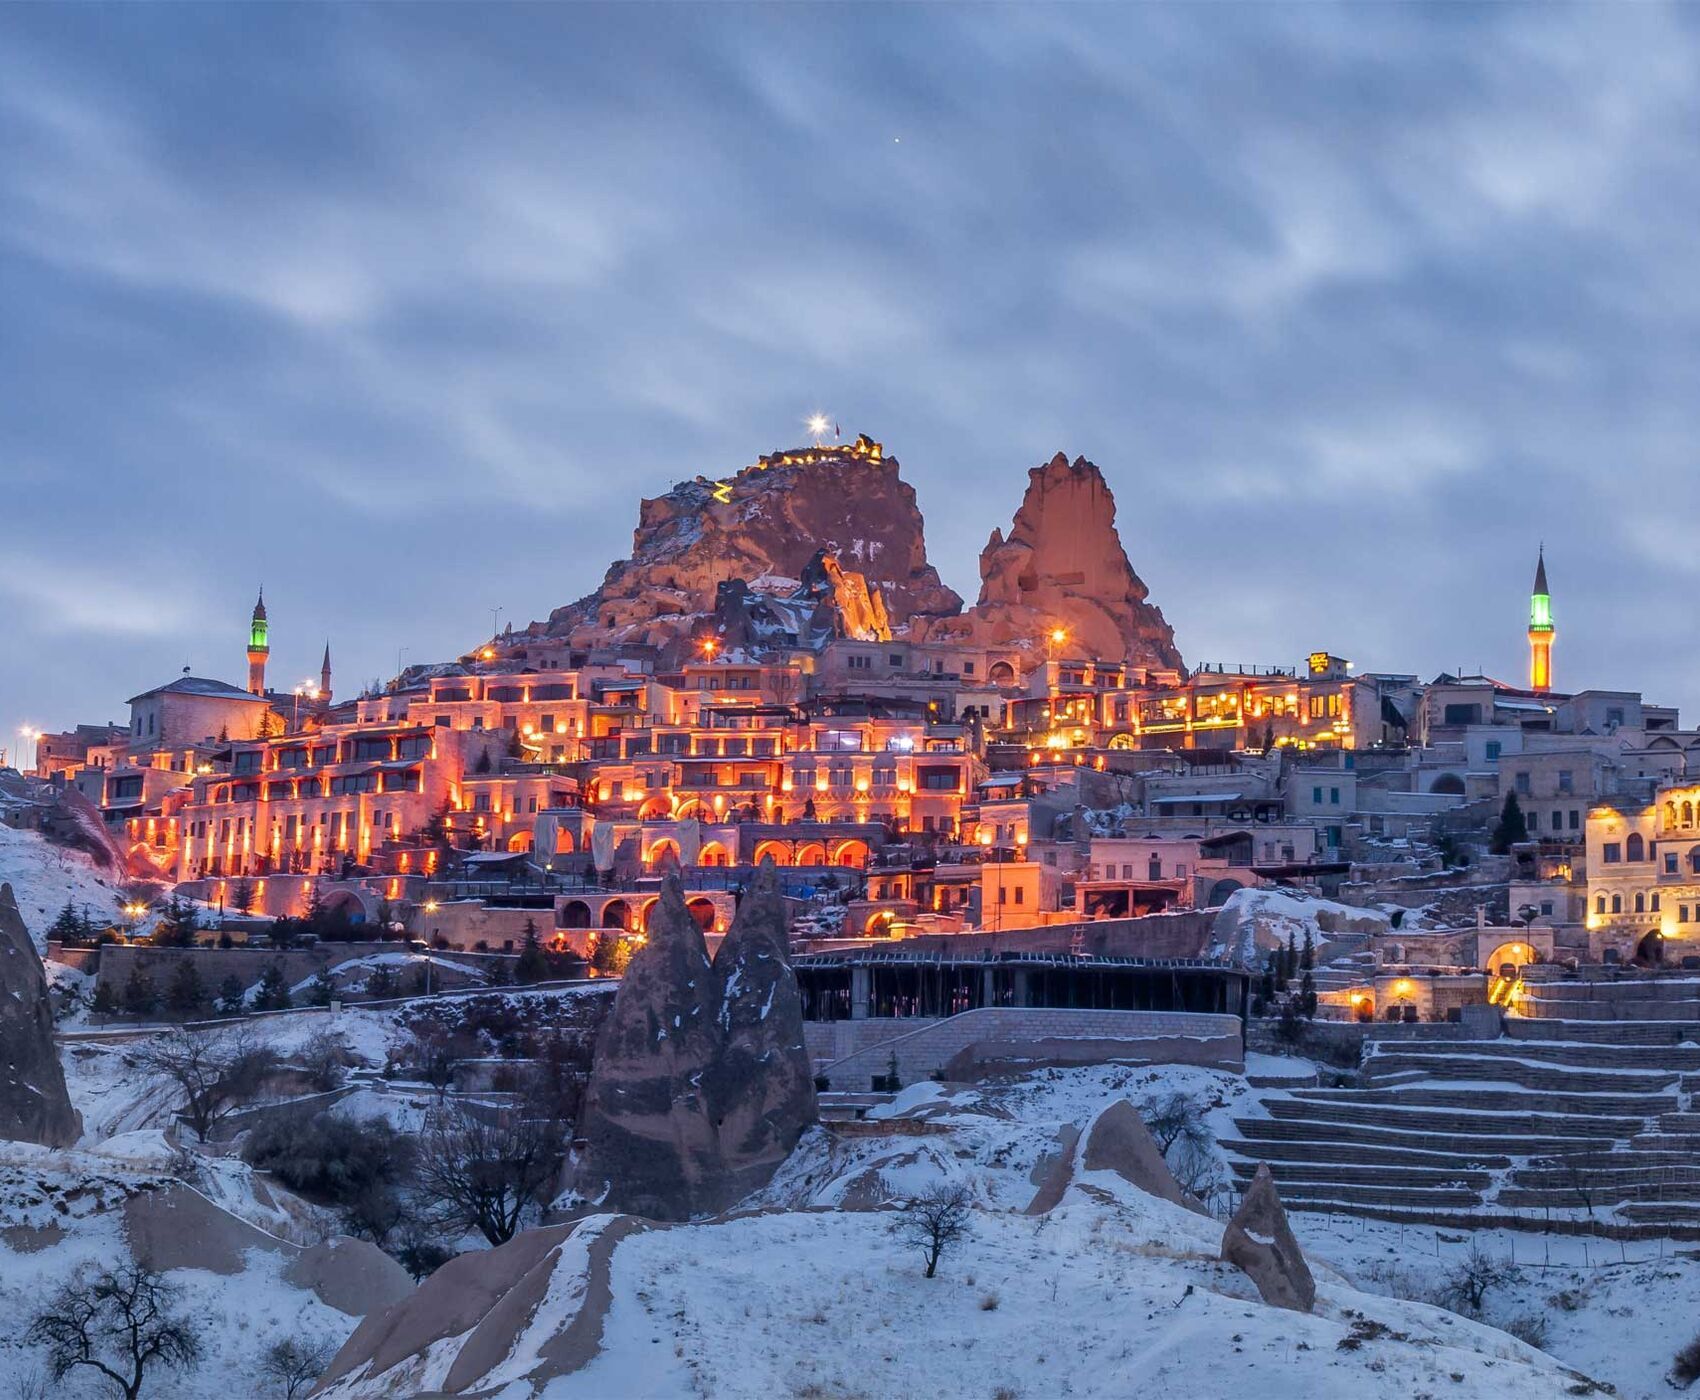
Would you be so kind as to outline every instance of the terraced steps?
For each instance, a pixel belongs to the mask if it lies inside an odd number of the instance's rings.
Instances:
[[[1679,1045],[1686,1041],[1700,1041],[1700,1017],[1685,1023],[1658,1021],[1604,1021],[1561,1018],[1520,1016],[1506,1018],[1505,1031],[1512,1040],[1537,1041],[1555,1040],[1576,1043],[1593,1043],[1615,1046]]]
[[[1353,1146],[1352,1161],[1363,1165],[1412,1168],[1435,1167],[1451,1170],[1504,1170],[1513,1164],[1509,1156],[1423,1151],[1398,1147],[1385,1147],[1359,1143]],[[1223,1139],[1220,1144],[1226,1152],[1257,1161],[1275,1162],[1328,1164],[1338,1160],[1338,1143],[1332,1142],[1289,1141],[1278,1139]]]
[[[1397,1062],[1401,1067],[1460,1058],[1471,1060],[1509,1060],[1568,1068],[1662,1071],[1687,1070],[1700,1072],[1700,1043],[1605,1043],[1519,1034],[1527,1023],[1513,1019],[1505,1023],[1512,1034],[1497,1040],[1372,1040],[1365,1068],[1380,1062]]]
[[[1410,1086],[1363,1089],[1315,1089],[1296,1092],[1292,1098],[1305,1102],[1326,1102],[1480,1110],[1490,1101],[1495,1110],[1527,1110],[1569,1116],[1596,1117],[1604,1114],[1637,1120],[1666,1116],[1678,1108],[1677,1094],[1545,1093],[1480,1085],[1469,1088]]]
[[[1307,1164],[1241,1162],[1232,1165],[1236,1177],[1249,1182],[1260,1165],[1268,1165],[1278,1184],[1290,1182],[1312,1185],[1331,1184],[1407,1188],[1459,1188],[1481,1193],[1492,1183],[1491,1173],[1481,1170],[1438,1168],[1417,1169],[1407,1168],[1394,1169],[1342,1164],[1317,1165]]]
[[[1337,1145],[1393,1147],[1463,1156],[1472,1160],[1530,1155],[1562,1155],[1601,1148],[1601,1139],[1584,1137],[1526,1137],[1514,1133],[1482,1136],[1382,1128],[1348,1123],[1323,1123],[1297,1119],[1235,1119],[1235,1124],[1242,1137],[1253,1142],[1297,1142],[1328,1143]]]
[[[1520,1137],[1526,1133],[1562,1138],[1623,1139],[1641,1130],[1646,1123],[1639,1117],[1505,1111],[1482,1109],[1431,1110],[1370,1103],[1350,1099],[1319,1101],[1296,1096],[1268,1100],[1264,1106],[1274,1119],[1373,1127],[1434,1135],[1493,1136]]]

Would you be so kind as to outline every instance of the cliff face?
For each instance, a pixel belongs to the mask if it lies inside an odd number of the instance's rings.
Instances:
[[[744,579],[760,592],[768,582],[803,581],[818,552],[827,551],[845,576],[861,575],[871,595],[875,589],[894,627],[916,615],[960,613],[963,600],[943,584],[927,559],[921,518],[912,488],[900,478],[898,462],[865,437],[850,445],[800,449],[771,455],[722,482],[703,478],[678,484],[664,496],[643,500],[630,558],[613,563],[598,590],[560,609],[532,629],[585,645],[625,642],[667,645],[691,630],[693,618],[714,611],[720,584]],[[855,628],[878,629],[871,600]]]
[[[995,529],[980,559],[981,589],[977,604],[961,618],[928,626],[928,637],[972,639],[987,645],[1025,645],[1042,657],[1048,636],[1059,627],[1068,633],[1061,652],[1070,656],[1126,660],[1138,665],[1179,668],[1182,663],[1172,631],[1159,610],[1147,602],[1148,590],[1130,565],[1117,530],[1115,500],[1098,467],[1082,457],[1070,462],[1059,452],[1048,464],[1030,470],[1028,488],[1007,536]]]

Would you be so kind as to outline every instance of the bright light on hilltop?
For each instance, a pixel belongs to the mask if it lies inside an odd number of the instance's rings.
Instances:
[[[810,416],[806,422],[807,428],[818,444],[826,437],[830,430],[831,424],[828,416],[819,412]]]

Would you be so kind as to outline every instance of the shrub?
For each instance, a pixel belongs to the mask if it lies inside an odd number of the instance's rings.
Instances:
[[[270,1171],[289,1188],[324,1203],[352,1208],[371,1188],[397,1185],[411,1174],[416,1155],[412,1139],[396,1131],[386,1118],[363,1120],[331,1113],[322,1113],[305,1120],[297,1116],[279,1115],[254,1130],[243,1145],[242,1158],[254,1167]]]
[[[1676,1353],[1670,1374],[1672,1383],[1685,1388],[1692,1385],[1695,1380],[1700,1378],[1700,1336],[1696,1336]]]

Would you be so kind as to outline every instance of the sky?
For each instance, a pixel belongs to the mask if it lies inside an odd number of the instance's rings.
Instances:
[[[639,498],[801,441],[811,411],[881,440],[917,489],[933,563],[972,599],[980,547],[1018,506],[1028,469],[1060,450],[1100,463],[1117,496],[1123,541],[1189,661],[1288,664],[1326,648],[1371,671],[1525,673],[1528,584],[1544,540],[1558,626],[1556,684],[1636,688],[1700,721],[1700,654],[1684,598],[1700,573],[1700,257],[1700,9],[1657,5],[1304,5],[1115,6],[3,6],[0,17],[0,732],[125,718],[124,699],[189,668],[241,683],[246,616],[262,583],[271,615],[273,685],[308,679],[330,641],[339,694],[468,646],[586,593],[629,544]]]

